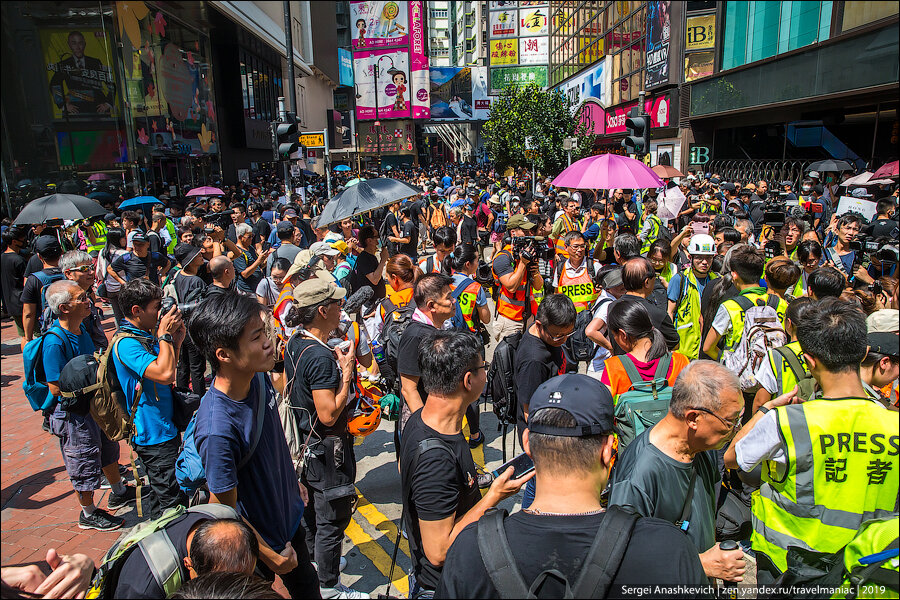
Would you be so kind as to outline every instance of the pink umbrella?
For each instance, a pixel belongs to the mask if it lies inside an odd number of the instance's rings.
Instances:
[[[187,192],[186,196],[208,196],[225,195],[225,192],[218,188],[209,186],[201,186],[203,187],[194,188]]]
[[[109,180],[112,178],[105,173],[95,173],[88,177],[88,181],[102,181]]]
[[[900,172],[900,161],[893,161],[882,166],[872,175],[872,179],[877,179],[881,177],[897,177]]]
[[[651,188],[663,187],[664,183],[651,169],[642,162],[628,157],[615,154],[603,154],[584,158],[574,163],[561,172],[551,183],[556,187],[561,187],[582,189]]]

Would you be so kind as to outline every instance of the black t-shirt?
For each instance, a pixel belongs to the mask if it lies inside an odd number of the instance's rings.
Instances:
[[[660,331],[665,339],[668,350],[672,351],[675,347],[679,345],[680,339],[672,321],[666,310],[644,298],[637,296],[629,295],[625,295],[613,302],[613,307],[616,302],[638,302],[644,305],[647,309],[654,327]],[[612,338],[611,341],[614,355],[625,354],[622,350]]]
[[[477,223],[473,218],[467,215],[463,215],[460,230],[460,244],[474,244],[478,241]]]
[[[25,277],[32,274],[43,269],[43,263],[38,255],[35,253],[28,259],[25,272]]]
[[[627,593],[625,587],[641,588],[641,597],[668,598],[674,595],[669,589],[678,586],[699,587],[708,585],[697,551],[683,533],[673,525],[659,519],[643,518],[636,522],[628,545],[608,594],[609,598],[635,598],[637,592]],[[507,517],[505,524],[509,545],[524,581],[529,585],[545,570],[555,569],[564,574],[572,587],[577,582],[584,561],[605,515],[573,516],[532,515],[521,511]],[[435,598],[500,598],[487,572],[478,548],[476,524],[471,524],[460,533],[449,550]],[[565,591],[558,581],[548,578],[539,597],[562,598]],[[684,597],[705,597],[697,593],[683,593]]]
[[[158,232],[152,230],[147,232],[146,236],[150,243],[150,253],[165,253],[166,248],[165,247],[162,239]]]
[[[37,305],[38,311],[42,310],[42,293],[43,283],[32,273],[26,280],[20,297],[22,304],[33,304]],[[47,275],[57,280],[62,279],[60,268],[55,267],[51,267],[46,269],[39,269],[39,271],[43,270]]]
[[[158,268],[163,267],[169,264],[168,258],[160,253],[156,252],[149,252],[143,259],[132,252],[128,252],[117,257],[110,265],[113,270],[117,272],[124,272],[126,281],[129,281],[146,276],[153,283],[159,284]]]
[[[866,229],[869,235],[875,240],[884,237],[886,237],[896,241],[898,237],[898,224],[897,220],[893,219],[878,218],[870,223]]]
[[[526,425],[524,414],[524,405],[529,404],[534,391],[543,383],[556,375],[565,374],[567,370],[566,359],[561,347],[553,347],[546,344],[539,338],[526,331],[523,335],[515,355],[515,374],[517,398],[517,419],[516,426],[520,441],[522,433]]]
[[[271,227],[267,221],[263,218],[259,218],[253,226],[254,239],[263,241],[263,242],[267,240],[271,232]]]
[[[237,277],[237,290],[254,295],[255,295],[258,284],[265,276],[265,266],[257,266],[249,276],[245,277],[241,273],[257,260],[258,255],[254,247],[251,246],[248,250],[242,250],[241,254],[235,256],[233,263]]]
[[[420,199],[410,205],[410,217],[412,222],[417,226],[421,221],[421,217],[423,213],[424,205],[424,200]]]
[[[396,216],[393,212],[388,211],[385,217],[382,230],[384,234],[382,238],[382,243],[386,242],[388,237],[395,236],[393,227],[397,227],[398,232],[401,231],[399,222]]]
[[[442,568],[430,563],[424,553],[418,520],[438,521],[451,517],[460,518],[482,498],[476,481],[476,470],[469,446],[463,434],[447,435],[439,433],[423,423],[420,409],[410,417],[402,434],[399,458],[401,475],[401,486],[406,515],[406,525],[416,578],[421,586],[430,590],[436,589]],[[443,449],[434,449],[422,454],[412,469],[421,440],[437,437],[450,447],[453,456]]]
[[[358,255],[355,267],[352,273],[351,278],[353,289],[357,290],[364,286],[373,288],[375,293],[373,297],[374,300],[379,300],[386,297],[386,287],[383,279],[379,280],[377,284],[372,284],[367,275],[376,271],[380,262],[378,258],[373,254],[364,251]]]
[[[26,266],[26,260],[16,252],[4,252],[0,257],[0,288],[2,288],[2,296],[3,304],[10,315],[21,317],[23,313],[23,307],[21,296],[23,290]]]
[[[433,335],[438,330],[431,325],[415,321],[408,324],[401,337],[398,349],[397,365],[399,374],[408,376],[419,377],[417,389],[423,403],[427,397],[418,364],[419,346],[423,340]]]
[[[199,275],[190,275],[180,272],[174,276],[174,285],[178,298],[179,303],[188,303],[200,300],[204,296],[207,285]]]
[[[138,548],[131,552],[122,565],[113,597],[125,599],[155,599],[165,597],[165,593],[157,584],[144,555]],[[171,540],[178,556],[178,564],[182,571],[182,580],[187,581],[188,575],[183,565],[183,560],[187,555],[186,543],[189,532],[198,523],[209,519],[209,516],[195,513],[188,513],[166,526],[166,532]]]
[[[418,222],[411,219],[402,224],[402,233],[401,237],[409,239],[409,242],[399,245],[399,252],[405,254],[411,258],[415,264],[417,256],[418,240]]]
[[[221,287],[216,285],[211,284],[207,286],[204,292],[204,297],[208,298],[214,295],[226,293],[230,289]]]
[[[303,409],[295,411],[299,428],[308,434],[311,427],[310,418],[315,419],[316,410],[312,394],[313,390],[331,389],[337,393],[341,387],[341,372],[333,352],[327,349],[318,341],[301,337],[297,334],[289,340],[285,354],[285,374],[288,381],[292,381],[290,397],[291,406]],[[347,408],[345,407],[341,414],[332,426],[327,426],[317,420],[314,430],[319,437],[344,435],[347,430]]]

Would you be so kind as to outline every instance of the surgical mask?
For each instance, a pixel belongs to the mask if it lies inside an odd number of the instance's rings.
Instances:
[[[808,192],[812,189],[811,186],[801,186],[801,190],[804,192]]]

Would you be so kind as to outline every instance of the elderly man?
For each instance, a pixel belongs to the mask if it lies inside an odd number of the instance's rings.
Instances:
[[[744,560],[741,550],[723,551],[715,541],[716,502],[720,479],[716,450],[727,444],[741,424],[744,404],[738,379],[724,367],[711,361],[702,360],[693,362],[683,369],[676,380],[668,413],[660,422],[637,437],[622,454],[614,472],[610,505],[632,506],[640,516],[660,518],[680,526],[700,551],[700,560],[707,576],[730,581],[741,581],[744,570]]]
[[[85,320],[85,326],[96,348],[105,349],[108,345],[108,340],[101,324],[102,314],[97,308],[90,296],[94,281],[95,267],[92,257],[86,252],[79,250],[72,250],[63,255],[59,261],[59,267],[65,278],[76,283],[83,290],[88,294],[90,313]]]

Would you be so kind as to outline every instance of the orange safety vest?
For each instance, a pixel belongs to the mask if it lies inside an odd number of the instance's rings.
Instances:
[[[273,315],[278,323],[279,326],[277,331],[278,337],[284,341],[288,341],[285,336],[284,325],[282,320],[286,313],[283,315],[282,313],[288,303],[292,303],[295,299],[292,295],[293,289],[288,286],[283,289],[278,298],[273,308]]]
[[[402,309],[408,305],[413,296],[414,288],[410,287],[397,291],[390,289],[387,298],[383,300],[379,307],[379,311],[382,321],[386,319],[388,312],[392,312],[396,310]],[[387,302],[391,305],[389,311],[386,307]]]
[[[604,366],[605,371],[610,382],[611,391],[614,399],[617,400],[618,396],[626,392],[631,386],[630,379],[623,365],[619,356],[613,356],[605,360]],[[675,381],[681,370],[687,366],[689,362],[686,356],[677,352],[672,352],[670,368],[666,378],[669,386],[674,386]]]
[[[568,258],[568,253],[565,248],[564,238],[565,234],[571,231],[579,230],[577,222],[572,220],[567,214],[563,213],[560,218],[563,222],[564,226],[564,230],[560,233],[559,237],[555,239],[555,249],[557,257]]]
[[[492,274],[500,286],[500,293],[496,305],[497,313],[511,320],[520,322],[524,320],[524,313],[526,304],[529,300],[529,293],[530,283],[526,281],[527,275],[523,278],[516,290],[511,291],[504,287],[500,281],[498,276],[493,269],[493,262],[492,264]],[[515,264],[511,250],[511,245],[507,245],[496,255],[498,256],[503,253],[509,255],[511,261]]]
[[[557,292],[566,295],[572,300],[578,313],[590,307],[599,295],[599,291],[594,287],[591,270],[593,263],[587,259],[583,259],[582,267],[583,271],[581,275],[574,277],[569,277],[565,266],[568,261],[563,262],[560,271]]]

